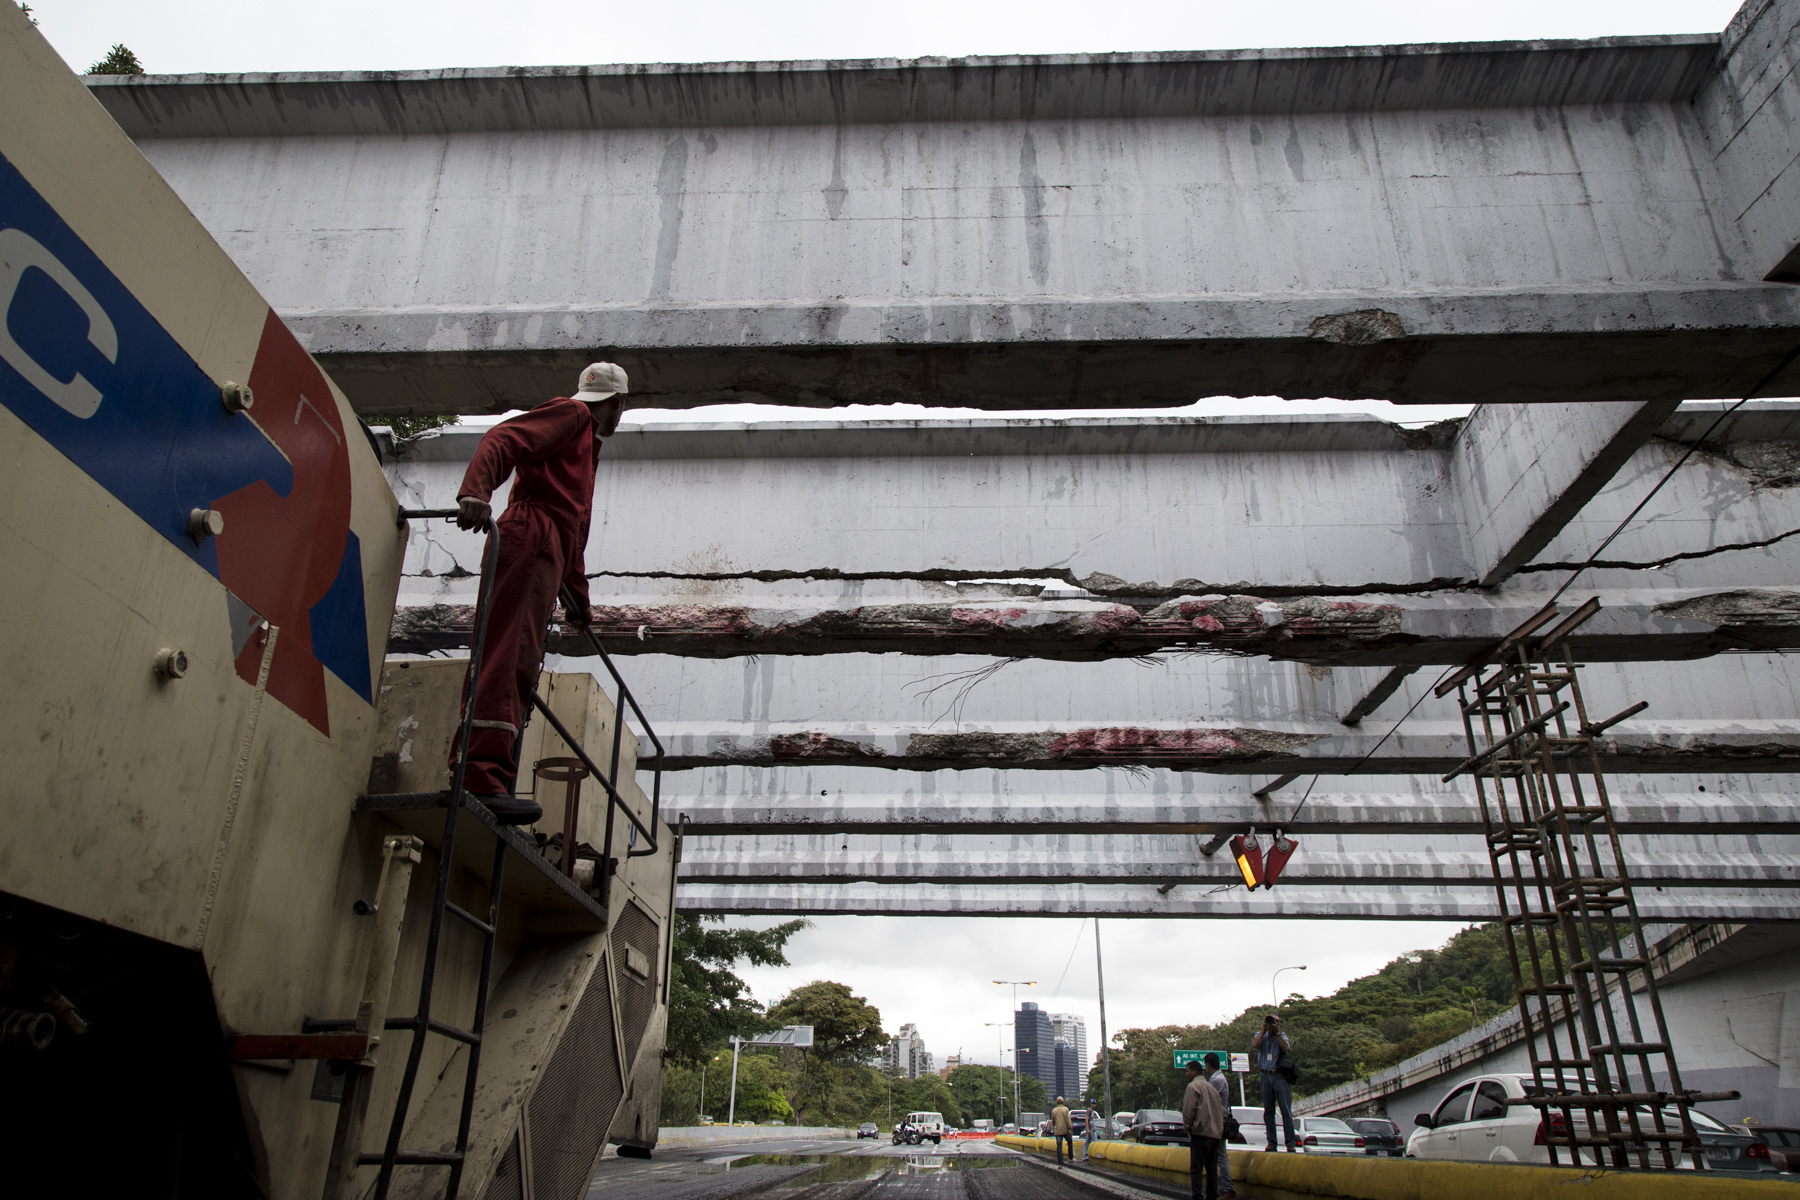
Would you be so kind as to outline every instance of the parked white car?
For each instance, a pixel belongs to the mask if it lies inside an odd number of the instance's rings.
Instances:
[[[1341,1119],[1326,1117],[1297,1117],[1296,1123],[1302,1151],[1309,1154],[1336,1154],[1366,1156],[1366,1140]]]
[[[1477,1077],[1454,1088],[1430,1114],[1420,1114],[1407,1145],[1406,1157],[1449,1160],[1549,1163],[1549,1147],[1545,1139],[1546,1123],[1561,1124],[1562,1114],[1542,1115],[1534,1106],[1508,1105],[1507,1100],[1524,1097],[1535,1084],[1528,1074],[1496,1074]],[[1772,1169],[1748,1153],[1748,1139],[1701,1111],[1690,1110],[1691,1119],[1702,1144],[1709,1170],[1758,1172]],[[1665,1111],[1669,1127],[1678,1128],[1679,1116],[1673,1106]],[[1648,1107],[1643,1109],[1646,1126],[1650,1120]],[[1586,1119],[1576,1113],[1578,1129]]]
[[[1263,1108],[1234,1106],[1228,1110],[1239,1122],[1245,1150],[1265,1150],[1272,1148],[1268,1146]],[[1277,1140],[1284,1145],[1287,1140],[1287,1128],[1278,1110],[1275,1116]]]

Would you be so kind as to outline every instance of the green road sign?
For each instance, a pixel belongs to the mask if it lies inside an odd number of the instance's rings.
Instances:
[[[1175,1068],[1183,1068],[1190,1061],[1198,1063],[1204,1068],[1204,1059],[1209,1054],[1216,1054],[1221,1067],[1228,1065],[1231,1057],[1227,1052],[1202,1050],[1173,1050],[1173,1060]]]

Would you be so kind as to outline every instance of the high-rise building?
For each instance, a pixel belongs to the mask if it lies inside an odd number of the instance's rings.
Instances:
[[[1084,1017],[1069,1013],[1050,1013],[1048,1017],[1054,1039],[1068,1044],[1069,1050],[1067,1070],[1058,1070],[1057,1090],[1071,1101],[1086,1093],[1088,1071],[1091,1064],[1088,1055]]]
[[[883,1053],[883,1069],[893,1076],[910,1079],[933,1073],[933,1056],[927,1051],[914,1023],[908,1023],[901,1026],[898,1035],[892,1039]]]
[[[1055,1038],[1049,1015],[1041,1010],[1036,1002],[1022,1002],[1015,1016],[1015,1065],[1020,1074],[1037,1079],[1046,1088],[1046,1101],[1052,1101],[1058,1093],[1055,1057]]]
[[[951,1073],[963,1064],[959,1053],[948,1056],[943,1067],[939,1068],[936,1073],[943,1079],[947,1081]]]

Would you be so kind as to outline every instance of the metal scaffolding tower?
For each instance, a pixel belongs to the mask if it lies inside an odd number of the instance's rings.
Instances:
[[[1604,730],[1648,707],[1642,702],[1600,723],[1590,720],[1566,637],[1600,610],[1591,599],[1559,620],[1553,603],[1435,688],[1439,698],[1457,691],[1471,756],[1443,780],[1467,774],[1475,780],[1535,1086],[1522,1101],[1542,1113],[1541,1135],[1555,1164],[1564,1150],[1572,1163],[1614,1167],[1675,1168],[1685,1151],[1697,1169],[1706,1169],[1689,1105],[1723,1096],[1684,1089],[1668,1034],[1626,861],[1595,752],[1595,740]]]

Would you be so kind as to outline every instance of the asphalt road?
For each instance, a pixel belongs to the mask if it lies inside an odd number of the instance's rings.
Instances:
[[[589,1200],[727,1200],[756,1195],[775,1200],[1164,1200],[1169,1193],[1093,1172],[1063,1171],[1039,1159],[981,1141],[947,1142],[938,1147],[897,1147],[888,1142],[839,1141],[801,1141],[657,1150],[651,1160],[602,1158],[586,1196]]]

